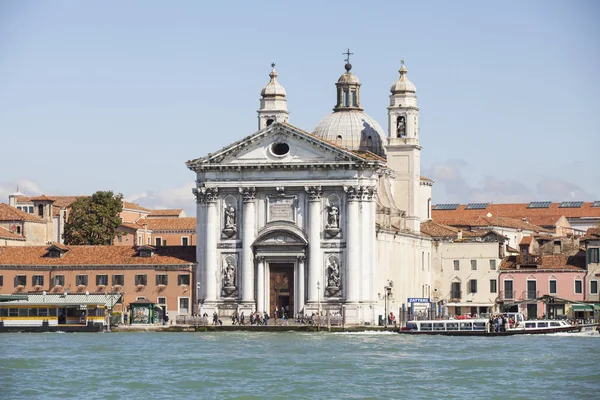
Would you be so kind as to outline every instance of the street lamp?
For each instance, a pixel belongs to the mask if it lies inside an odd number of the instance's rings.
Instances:
[[[320,316],[321,312],[320,299],[320,283],[318,280],[317,285],[318,304],[317,326],[317,330],[320,331]]]
[[[393,282],[390,280],[386,280],[386,284],[384,286],[384,291],[383,295],[380,293],[378,293],[378,297],[380,300],[384,300],[384,325],[387,329],[388,323],[388,302],[392,295]]]

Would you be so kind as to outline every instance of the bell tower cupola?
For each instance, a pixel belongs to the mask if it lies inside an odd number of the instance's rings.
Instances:
[[[334,112],[345,111],[353,111],[351,110],[363,111],[360,105],[360,88],[361,84],[357,76],[351,72],[352,66],[350,63],[350,55],[354,54],[347,50],[346,55],[345,73],[341,75],[336,84],[337,92],[337,100],[336,105],[334,108]]]
[[[275,69],[275,63],[273,63],[270,75],[270,82],[261,90],[260,108],[258,111],[258,128],[260,130],[270,125],[274,122],[287,122],[289,117],[289,112],[287,108],[286,90],[277,80],[278,75]]]
[[[415,232],[420,232],[421,211],[420,202],[420,152],[418,124],[418,110],[415,85],[410,82],[407,77],[407,70],[402,59],[399,79],[391,86],[390,104],[388,108],[388,142],[386,149],[388,167],[394,171],[394,198],[398,207],[406,212],[406,227]]]
[[[401,77],[391,86],[390,104],[388,108],[389,123],[388,136],[391,144],[396,138],[401,139],[405,143],[410,142],[414,144],[418,144],[418,111],[415,85],[407,79],[407,70],[404,64],[404,60],[401,60],[401,67],[399,71]]]

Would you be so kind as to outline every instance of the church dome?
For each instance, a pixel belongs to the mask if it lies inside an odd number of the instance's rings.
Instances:
[[[384,132],[380,126],[376,121],[360,110],[345,110],[347,111],[335,112],[328,115],[320,121],[314,130],[313,135],[350,150],[369,151],[381,156],[385,156],[383,144]]]
[[[262,89],[261,94],[262,97],[272,97],[279,96],[286,97],[286,90],[277,80],[278,75],[275,69],[273,63],[271,72],[269,75],[271,79],[267,85]]]
[[[392,86],[390,90],[392,94],[400,94],[409,92],[412,93],[416,93],[416,88],[414,84],[408,80],[407,76],[407,70],[404,64],[404,61],[402,61],[402,65],[399,71],[400,77]]]

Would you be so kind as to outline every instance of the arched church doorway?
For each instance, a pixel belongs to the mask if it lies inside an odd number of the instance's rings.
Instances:
[[[273,313],[278,310],[277,318],[281,318],[285,311],[287,318],[292,318],[296,313],[294,305],[294,297],[295,293],[294,288],[294,263],[269,263],[269,297],[270,301],[269,308],[270,312]]]

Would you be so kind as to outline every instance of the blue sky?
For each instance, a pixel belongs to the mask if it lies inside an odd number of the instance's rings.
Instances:
[[[600,23],[600,3],[593,1],[546,1],[487,2],[471,1],[371,1],[227,1],[216,2],[102,1],[0,1],[0,202],[19,185],[27,194],[68,195],[90,194],[97,190],[113,190],[148,207],[184,207],[193,216],[195,203],[190,190],[195,178],[183,162],[205,155],[256,131],[260,89],[267,83],[271,62],[276,62],[280,81],[287,89],[291,123],[310,132],[334,106],[336,80],[344,71],[344,49],[351,48],[353,71],[361,79],[361,106],[387,130],[386,108],[391,84],[397,79],[401,59],[405,59],[411,81],[416,85],[419,105],[423,174],[436,180],[432,202],[524,202],[536,200],[600,200],[599,154],[600,144]]]

